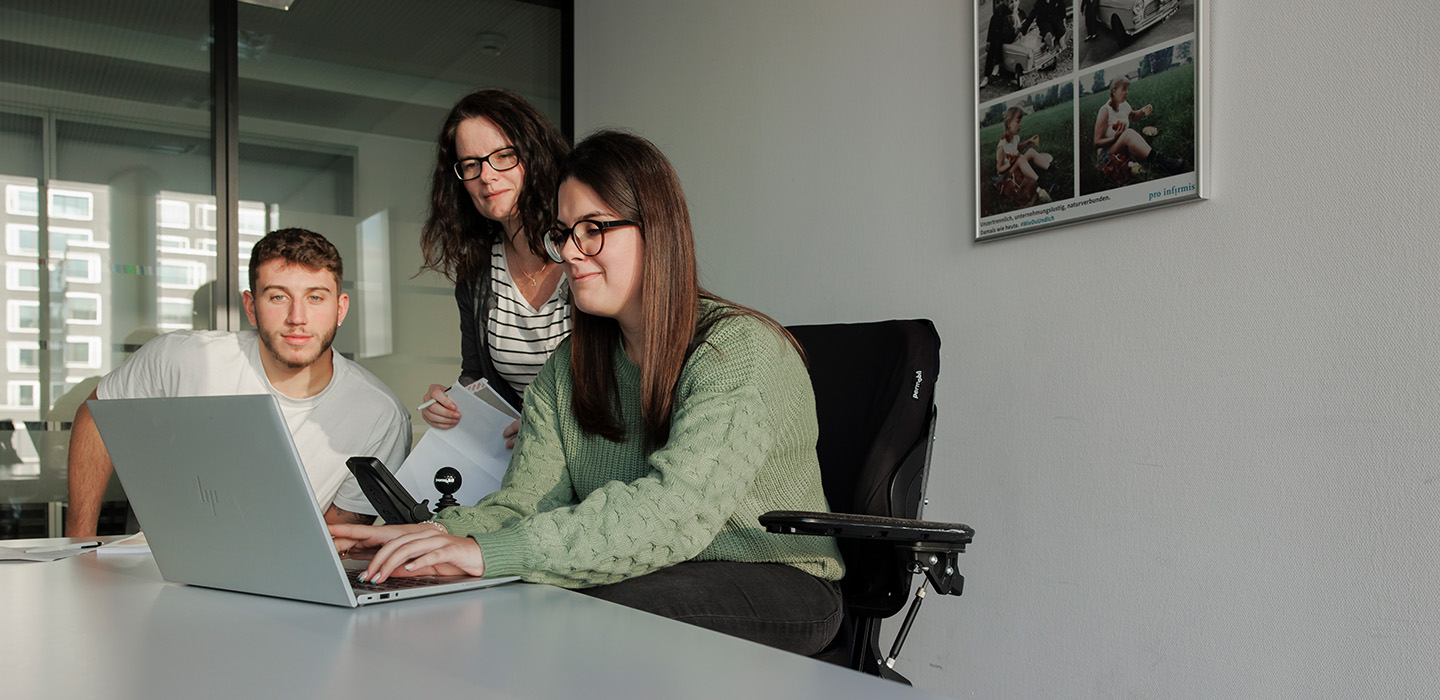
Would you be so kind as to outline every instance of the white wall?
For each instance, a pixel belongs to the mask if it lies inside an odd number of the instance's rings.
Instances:
[[[648,136],[670,154],[688,190],[700,240],[703,280],[714,291],[771,312],[785,323],[930,317],[945,339],[929,518],[968,522],[979,534],[962,561],[969,582],[963,598],[930,599],[900,663],[918,686],[958,697],[1336,697],[1420,697],[1440,686],[1440,589],[1435,531],[1440,524],[1440,317],[1436,278],[1440,246],[1426,210],[1437,201],[1436,76],[1429,60],[1440,12],[1430,0],[1392,0],[1334,12],[1301,0],[1213,3],[1213,200],[986,244],[973,244],[973,36],[969,4],[955,1],[773,0],[586,0],[576,8],[576,116],[580,131],[620,124]]]

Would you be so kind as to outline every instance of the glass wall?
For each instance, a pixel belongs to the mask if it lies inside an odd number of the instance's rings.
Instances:
[[[275,215],[275,225],[309,227],[334,241],[346,262],[345,290],[352,297],[349,319],[337,332],[335,348],[378,374],[407,405],[416,406],[430,383],[450,384],[458,377],[458,318],[451,284],[437,275],[415,276],[420,266],[419,230],[425,216],[436,136],[452,104],[478,87],[506,87],[518,91],[561,124],[561,9],[511,0],[451,0],[397,5],[345,0],[298,0],[287,13],[242,3],[239,10],[240,197],[264,203]],[[416,433],[425,427],[415,414]]]
[[[416,276],[433,141],[449,105],[471,89],[493,86],[515,88],[563,124],[562,27],[566,3],[501,0],[433,0],[399,6],[370,0],[316,0],[238,4],[235,37],[212,30],[211,6],[229,13],[228,0],[129,0],[119,3],[0,0],[0,223],[4,236],[0,389],[0,538],[59,535],[66,496],[66,459],[71,419],[100,378],[152,336],[178,329],[246,326],[235,307],[246,279],[249,248],[268,230],[297,225],[330,237],[345,257],[351,320],[337,334],[335,349],[369,367],[408,404],[431,382],[449,383],[458,373],[458,319],[448,282],[433,275]],[[211,51],[228,51],[239,75],[234,102],[213,83]],[[112,479],[100,532],[120,532],[127,514],[122,488]],[[238,152],[237,196],[216,196],[217,159]],[[236,150],[212,136],[213,110],[238,110]],[[238,217],[233,231],[225,225],[232,206]]]
[[[0,537],[55,535],[66,496],[66,461],[70,420],[102,375],[122,362],[130,350],[162,331],[194,325],[188,309],[194,293],[215,276],[217,240],[199,225],[201,204],[213,207],[208,55],[203,49],[211,27],[206,4],[173,0],[140,3],[0,2],[0,183],[6,203],[0,218],[7,239],[0,255],[5,271],[3,343],[7,360],[0,373],[5,392],[0,409]],[[106,511],[107,530],[124,524],[124,507]],[[162,23],[145,23],[140,11],[165,17]],[[122,492],[112,484],[107,500],[120,501]]]

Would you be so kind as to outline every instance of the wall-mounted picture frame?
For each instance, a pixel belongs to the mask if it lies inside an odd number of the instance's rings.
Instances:
[[[1207,0],[975,0],[976,58],[974,81],[976,116],[976,241],[993,240],[1152,208],[1208,199],[1208,61]]]

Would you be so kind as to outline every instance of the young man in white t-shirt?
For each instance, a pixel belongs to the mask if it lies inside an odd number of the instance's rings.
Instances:
[[[302,229],[283,229],[270,233],[255,245],[250,258],[250,290],[243,293],[244,308],[256,331],[177,331],[154,338],[124,364],[103,378],[91,397],[100,399],[269,393],[277,398],[327,523],[371,523],[376,515],[344,463],[351,455],[378,456],[392,471],[398,468],[409,450],[411,432],[408,411],[375,376],[332,350],[331,343],[348,310],[348,295],[341,293],[342,261],[334,246],[318,234]],[[82,406],[75,415],[68,456],[70,505],[66,520],[66,536],[76,537],[95,535],[102,496],[114,468],[87,407]]]

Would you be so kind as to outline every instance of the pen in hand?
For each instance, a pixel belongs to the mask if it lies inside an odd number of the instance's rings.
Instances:
[[[416,411],[423,411],[427,408],[437,403],[439,399],[432,398],[425,401],[417,407]],[[448,389],[444,390],[448,393]]]

